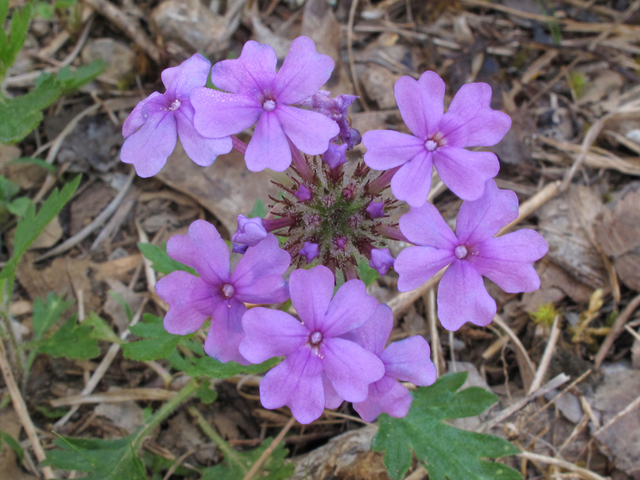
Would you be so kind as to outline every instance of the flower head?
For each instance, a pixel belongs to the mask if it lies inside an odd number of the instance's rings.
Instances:
[[[446,186],[462,200],[476,200],[483,194],[485,182],[497,175],[500,166],[496,155],[490,152],[470,152],[463,147],[492,146],[499,142],[509,129],[512,122],[507,114],[490,109],[491,87],[483,83],[464,84],[454,97],[446,114],[442,113],[445,88],[443,80],[434,72],[426,71],[417,81],[409,77],[402,77],[395,83],[395,95],[401,115],[412,135],[394,131],[371,131],[364,134],[363,141],[367,149],[364,159],[368,166],[379,171],[401,166],[391,180],[391,189],[397,199],[406,201],[411,207],[420,207],[425,204],[430,188],[433,165]]]
[[[150,177],[156,174],[162,169],[173,150],[178,136],[186,153],[197,164],[203,166],[211,165],[218,155],[231,152],[232,146],[231,137],[223,135],[218,138],[206,138],[197,132],[193,125],[194,109],[190,100],[191,93],[197,88],[204,87],[211,64],[199,54],[195,54],[178,66],[166,69],[162,73],[162,80],[166,90],[164,94],[154,92],[135,107],[123,125],[123,134],[125,141],[121,150],[121,161],[133,164],[139,176]]]
[[[439,317],[443,326],[449,330],[457,330],[467,321],[480,326],[485,326],[490,323],[496,312],[496,304],[485,288],[482,276],[487,277],[508,293],[530,292],[539,288],[541,282],[532,264],[547,253],[548,248],[544,238],[535,231],[525,229],[494,238],[501,228],[515,219],[518,214],[518,201],[514,192],[498,189],[494,181],[490,180],[486,183],[484,194],[477,200],[463,202],[458,215],[456,233],[452,231],[434,206],[428,203],[419,208],[413,208],[400,219],[400,229],[407,239],[418,246],[406,248],[398,256],[393,267],[399,273],[398,290],[409,291],[418,287],[443,268],[448,267],[439,284],[437,300]]]
[[[317,155],[327,150],[329,141],[339,133],[340,129],[334,121],[319,113],[290,106],[300,103],[314,94],[330,78],[334,65],[330,57],[317,53],[313,41],[306,37],[298,37],[293,42],[281,69],[276,73],[277,55],[271,46],[249,41],[244,45],[240,58],[233,60],[224,60],[214,65],[211,72],[211,79],[214,85],[226,92],[205,88],[196,89],[191,98],[196,110],[193,122],[200,133],[212,137],[222,137],[241,132],[257,122],[254,134],[246,149],[245,158],[249,170],[258,171],[268,168],[277,171],[283,171],[289,167],[292,158],[289,142],[306,154]]]
[[[374,315],[362,326],[344,335],[343,338],[353,341],[374,354],[381,359],[385,367],[385,375],[379,380],[369,385],[368,397],[364,401],[354,403],[354,408],[366,422],[373,422],[383,411],[396,418],[402,418],[407,414],[411,404],[412,398],[409,392],[398,380],[411,382],[419,386],[427,386],[433,384],[436,379],[436,369],[430,358],[430,349],[426,340],[420,336],[413,336],[391,344],[384,348],[393,327],[393,315],[391,309],[383,304],[378,306]]]
[[[244,364],[249,362],[238,352],[238,347],[244,336],[241,323],[242,316],[247,310],[243,302],[264,304],[284,302],[290,297],[286,283],[282,276],[290,265],[290,255],[279,248],[277,239],[271,234],[256,245],[248,248],[245,254],[231,273],[229,248],[212,224],[199,219],[191,224],[187,235],[176,235],[167,242],[167,252],[170,257],[195,269],[199,277],[184,271],[175,271],[158,281],[155,287],[157,293],[170,307],[164,319],[164,326],[169,333],[183,335],[197,331],[207,318],[211,316],[211,326],[205,342],[205,353],[223,362],[234,361]]]
[[[330,270],[322,265],[308,270],[295,270],[290,277],[291,300],[300,318],[300,322],[285,312],[263,308],[253,308],[244,315],[242,322],[246,335],[240,346],[240,351],[244,357],[257,364],[275,356],[285,356],[285,360],[265,375],[260,384],[260,396],[262,405],[269,409],[289,406],[294,417],[301,423],[306,424],[320,417],[324,408],[336,408],[343,401],[364,401],[368,394],[368,386],[382,377],[384,373],[384,366],[378,357],[352,341],[340,337],[368,321],[377,309],[377,300],[367,295],[364,283],[358,280],[351,280],[342,285],[333,297],[334,277]]]

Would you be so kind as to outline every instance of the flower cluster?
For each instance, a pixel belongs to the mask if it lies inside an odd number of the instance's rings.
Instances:
[[[234,147],[243,154],[249,171],[272,170],[287,173],[278,176],[279,197],[274,199],[266,218],[249,218],[239,215],[231,253],[241,256],[234,271],[228,245],[211,224],[201,220],[192,223],[187,234],[174,236],[167,244],[167,255],[198,272],[175,271],[157,282],[156,292],[170,307],[163,324],[169,332],[183,335],[195,332],[211,317],[211,326],[205,342],[206,353],[223,362],[258,363],[277,356],[285,359],[265,375],[260,385],[260,400],[267,409],[288,406],[297,420],[306,424],[320,417],[324,408],[336,408],[346,400],[367,422],[384,412],[399,418],[407,414],[412,397],[400,381],[425,386],[435,382],[436,373],[425,338],[416,335],[386,346],[394,322],[391,309],[368,295],[358,273],[363,261],[383,276],[392,266],[399,275],[398,290],[414,290],[445,268],[438,290],[438,314],[443,326],[454,331],[467,322],[482,326],[492,322],[497,306],[483,285],[485,276],[510,294],[538,289],[539,279],[533,265],[548,249],[539,233],[526,229],[498,237],[500,230],[518,216],[518,199],[513,192],[498,189],[494,180],[501,164],[495,154],[465,148],[496,145],[510,128],[510,116],[490,108],[491,88],[482,82],[462,86],[444,113],[445,82],[435,73],[427,71],[417,80],[402,76],[394,87],[400,113],[411,134],[394,131],[369,131],[362,136],[352,125],[347,110],[358,97],[347,95],[332,96],[321,88],[332,74],[333,60],[318,52],[310,38],[296,38],[279,71],[274,48],[252,41],[246,43],[239,58],[212,65],[199,54],[162,73],[166,93],[153,93],[135,108],[123,126],[122,161],[134,164],[139,176],[152,176],[162,169],[179,138],[189,158],[205,167]],[[462,199],[455,234],[428,199],[434,167],[445,186]],[[362,141],[367,150],[362,162],[348,162],[346,154]],[[411,208],[396,224],[390,215],[404,200]],[[397,239],[412,244],[394,259],[389,248]],[[253,126],[255,131],[247,145],[234,136]]]

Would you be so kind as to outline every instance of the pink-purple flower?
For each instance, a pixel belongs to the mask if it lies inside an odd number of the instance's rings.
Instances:
[[[396,418],[402,418],[408,413],[412,400],[410,393],[399,381],[409,381],[418,386],[428,386],[435,382],[437,374],[436,369],[430,358],[430,348],[426,340],[420,336],[413,336],[391,344],[385,348],[386,343],[393,328],[393,317],[392,310],[386,305],[380,304],[375,313],[365,324],[342,337],[351,340],[357,343],[380,358],[385,366],[385,375],[379,380],[369,385],[368,397],[363,401],[354,403],[354,408],[366,422],[373,422],[383,411]]]
[[[501,228],[518,217],[518,199],[513,191],[499,190],[493,180],[488,180],[482,197],[474,201],[464,201],[457,217],[456,234],[451,230],[435,207],[429,203],[419,208],[413,208],[399,220],[400,228],[407,239],[418,246],[406,248],[398,256],[393,267],[399,273],[398,290],[409,291],[418,287],[442,269],[448,266],[439,284],[437,299],[439,319],[446,329],[455,331],[468,321],[479,326],[485,326],[490,323],[496,312],[496,303],[488,293],[484,285],[483,276],[487,277],[508,293],[530,292],[539,288],[541,282],[532,264],[547,253],[548,247],[542,236],[533,230],[525,229],[494,238]]]
[[[197,164],[203,166],[210,166],[218,155],[229,153],[232,148],[232,140],[227,134],[214,138],[206,138],[197,132],[193,124],[194,110],[189,97],[195,89],[204,86],[211,66],[209,62],[199,54],[195,54],[178,66],[166,69],[162,73],[162,80],[166,90],[163,95],[156,91],[137,105],[124,123],[122,133],[125,138],[120,157],[123,162],[133,164],[138,175],[145,178],[155,175],[162,169],[173,150],[179,137],[186,154]]]
[[[277,55],[271,46],[250,41],[245,44],[240,57],[234,60],[224,60],[214,65],[211,72],[211,80],[216,87],[224,91],[205,88],[196,89],[191,98],[196,110],[194,123],[200,134],[212,137],[222,137],[241,132],[258,121],[254,133],[245,153],[245,158],[249,171],[260,171],[267,168],[277,171],[284,171],[290,164],[292,158],[289,141],[302,152],[312,155],[319,155],[326,151],[330,140],[341,132],[338,124],[320,113],[291,106],[300,103],[312,96],[329,78],[335,65],[330,57],[317,53],[313,41],[306,37],[299,37],[292,42],[291,48],[280,70],[276,73]]]
[[[275,356],[285,356],[285,360],[266,374],[260,385],[261,404],[268,410],[288,405],[293,415],[300,423],[307,424],[320,417],[324,408],[337,408],[343,400],[355,402],[364,401],[368,394],[368,386],[384,376],[384,365],[378,357],[352,341],[340,337],[367,322],[376,311],[378,303],[373,297],[367,295],[364,283],[358,280],[351,280],[342,285],[333,297],[334,277],[328,267],[318,266],[308,270],[295,270],[290,277],[291,301],[301,321],[284,312],[263,308],[253,308],[244,315],[242,322],[246,335],[240,346],[241,354],[251,362],[259,363]]]
[[[325,115],[333,120],[339,125],[340,129],[339,137],[349,150],[360,143],[362,139],[358,130],[352,128],[348,114],[348,108],[359,96],[342,94],[332,99],[330,97],[330,91],[321,90],[301,103],[301,105],[310,107],[316,111]]]
[[[207,318],[211,316],[211,326],[205,342],[205,353],[223,362],[234,361],[244,364],[249,364],[237,348],[244,337],[241,321],[243,315],[247,310],[244,303],[264,304],[285,302],[289,297],[287,285],[282,276],[290,265],[290,255],[279,247],[277,239],[271,234],[253,247],[249,247],[233,272],[231,272],[229,248],[212,224],[199,219],[190,225],[187,235],[175,235],[167,242],[167,252],[170,257],[195,269],[199,277],[184,271],[175,271],[158,281],[155,287],[156,292],[170,307],[164,319],[164,326],[169,333],[183,335],[197,331]]]
[[[485,182],[497,175],[500,167],[499,160],[493,152],[467,151],[465,147],[492,146],[499,142],[509,129],[512,122],[507,114],[490,109],[491,87],[483,83],[473,83],[462,86],[453,99],[446,114],[442,113],[446,85],[435,72],[427,71],[417,81],[409,77],[402,77],[395,83],[395,96],[401,115],[412,135],[394,131],[371,131],[364,134],[363,142],[368,151],[363,158],[368,166],[377,170],[384,170],[400,167],[391,180],[391,188],[395,197],[406,202],[413,207],[419,207],[425,204],[431,185],[432,167],[435,166],[440,178],[451,191],[463,200],[476,200],[483,194]]]

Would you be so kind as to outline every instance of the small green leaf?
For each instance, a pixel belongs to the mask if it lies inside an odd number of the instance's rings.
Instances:
[[[34,340],[40,340],[47,331],[58,322],[61,316],[74,302],[73,300],[65,301],[60,297],[51,292],[48,295],[44,303],[39,297],[34,301],[32,322],[34,330]]]
[[[7,204],[7,210],[14,215],[18,217],[24,217],[27,211],[33,202],[27,197],[19,197]]]
[[[2,67],[0,70],[1,76],[4,78],[8,69],[12,66],[16,59],[18,54],[24,45],[30,20],[31,10],[31,5],[27,3],[21,10],[13,9],[10,27],[10,33],[7,41],[5,41],[0,55],[2,62]],[[1,13],[6,16],[4,6]]]
[[[128,303],[121,295],[116,292],[112,290],[111,289],[108,293],[117,301],[120,306],[124,309],[128,319],[131,323],[131,319],[132,321],[134,315],[129,304]]]
[[[33,18],[40,18],[46,20],[50,20],[55,12],[54,6],[46,2],[41,1],[33,4]]]
[[[40,167],[52,173],[56,173],[56,168],[52,165],[48,163],[41,159],[32,157],[23,157],[16,159],[9,162],[6,164],[8,165],[16,164],[33,165]]]
[[[156,245],[145,243],[138,243],[138,246],[143,255],[152,262],[152,266],[158,273],[168,274],[174,271],[180,270],[188,272],[194,275],[198,275],[195,270],[181,263],[170,258],[166,252],[166,244],[163,244],[162,248]]]
[[[201,480],[242,480],[251,468],[257,461],[265,450],[267,449],[271,442],[271,438],[266,438],[260,447],[246,452],[240,452],[232,451],[233,453],[229,455],[225,453],[224,461],[220,464],[203,470]],[[270,455],[264,465],[261,473],[254,477],[263,480],[285,480],[292,476],[294,469],[294,464],[289,462],[285,463],[285,459],[289,451],[284,448],[281,442]]]
[[[217,396],[217,392],[211,388],[210,382],[204,382],[200,384],[198,389],[195,394],[195,397],[199,399],[203,404],[207,405],[212,403],[216,400]]]
[[[9,448],[11,448],[15,452],[19,459],[22,464],[24,455],[24,451],[18,442],[10,435],[4,431],[0,430],[0,448],[5,442]]]
[[[365,283],[366,287],[370,285],[381,276],[379,274],[375,269],[371,268],[367,262],[363,260],[359,260],[357,268],[358,272],[358,277]]]
[[[66,415],[69,410],[65,408],[58,408],[53,410],[49,408],[45,405],[35,405],[36,412],[37,411],[46,417],[50,419],[55,419],[60,418]]]
[[[3,176],[0,176],[0,202],[8,202],[19,192],[20,188],[19,186],[10,180]]]
[[[37,345],[37,351],[55,357],[64,357],[72,359],[84,360],[96,357],[100,355],[100,350],[98,346],[98,339],[95,338],[94,327],[84,322],[80,324],[77,321],[77,317],[74,315],[49,337],[41,341]]]
[[[163,325],[163,319],[150,314],[144,314],[142,322],[130,327],[131,333],[144,339],[135,342],[124,344],[122,346],[124,357],[131,360],[146,361],[165,359],[170,356],[183,336],[170,334],[165,329]]]
[[[418,388],[413,394],[414,398],[409,413],[403,418],[393,418],[383,413],[379,419],[379,430],[372,442],[372,451],[385,451],[384,462],[390,477],[395,480],[403,479],[411,463],[411,449],[425,466],[431,480],[521,480],[521,474],[506,465],[483,460],[518,454],[520,450],[507,441],[497,437],[458,429],[443,422],[448,419],[469,417],[481,413],[497,401],[497,397],[484,389],[473,387],[457,392],[466,379],[467,372],[444,375],[432,386]]]
[[[94,312],[90,312],[89,317],[83,321],[83,325],[87,325],[93,327],[93,331],[91,335],[91,338],[112,343],[122,344],[122,341],[118,335],[116,335],[108,323]]]
[[[252,210],[249,217],[251,218],[256,217],[265,218],[268,212],[266,205],[264,203],[261,199],[257,199],[255,202]]]
[[[210,357],[206,356],[201,358],[192,358],[193,366],[186,370],[186,374],[194,377],[203,376],[221,379],[240,374],[256,374],[261,373],[271,368],[280,362],[280,358],[276,357],[268,360],[260,364],[244,366],[232,361],[225,363],[220,362]]]

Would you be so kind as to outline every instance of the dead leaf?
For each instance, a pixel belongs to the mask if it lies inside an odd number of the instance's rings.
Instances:
[[[187,157],[180,144],[169,159],[166,166],[157,177],[171,187],[194,199],[218,218],[229,233],[235,232],[237,214],[249,215],[258,197],[268,204],[270,195],[275,196],[278,189],[273,185],[267,172],[251,172],[246,168],[243,156],[234,149],[230,154],[219,156],[212,166],[205,168],[198,166]]]
[[[35,249],[49,248],[56,244],[61,238],[63,234],[62,228],[60,224],[59,216],[56,216],[45,228],[35,241],[33,242],[29,248],[30,250]]]
[[[128,401],[116,403],[101,403],[95,408],[94,413],[110,420],[116,426],[130,433],[137,429],[143,422],[143,410],[139,407],[135,401]],[[116,388],[110,388],[109,391],[119,390]]]
[[[533,292],[523,294],[522,305],[524,311],[531,313],[536,311],[542,306],[549,303],[554,304],[559,302],[567,296],[577,303],[587,303],[593,291],[593,288],[578,281],[569,276],[562,268],[548,261],[542,261],[538,267],[538,271],[541,281],[540,289]]]
[[[88,225],[95,217],[101,213],[104,209],[113,199],[117,193],[112,187],[104,183],[100,182],[80,194],[77,198],[72,201],[70,208],[71,219],[70,220],[70,236],[74,235]]]
[[[21,157],[21,149],[14,145],[0,145],[0,173],[18,185],[22,189],[30,189],[41,183],[45,179],[47,172],[40,167],[28,164],[14,164],[8,165],[8,163]]]
[[[116,299],[113,295],[109,294],[104,304],[104,312],[111,317],[121,333],[128,328],[130,322],[127,313],[121,304]],[[120,296],[129,306],[132,313],[136,312],[143,301],[143,297],[130,290],[128,287],[118,280],[108,280],[110,290]]]
[[[3,443],[0,449],[0,470],[4,479],[9,480],[36,480],[38,477],[29,474],[23,471],[18,462],[17,456],[13,450]],[[0,430],[10,435],[14,440],[19,441],[19,436],[22,428],[16,412],[11,408],[0,410]]]
[[[400,75],[395,74],[386,68],[382,66],[374,64],[370,64],[361,77],[362,84],[369,98],[377,103],[380,109],[390,109],[396,107],[396,103],[394,91],[394,86]]]

